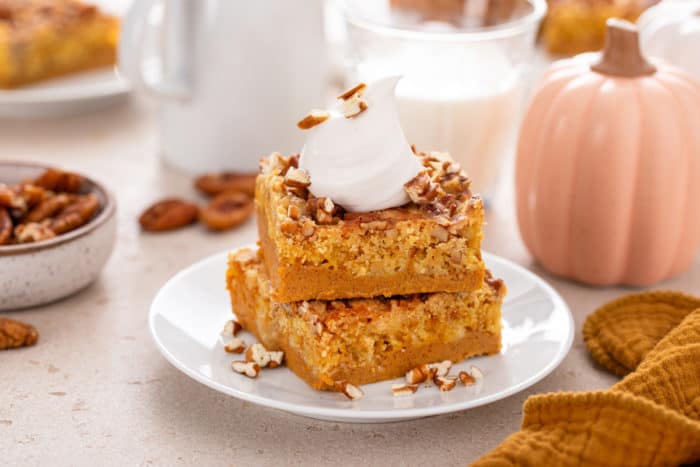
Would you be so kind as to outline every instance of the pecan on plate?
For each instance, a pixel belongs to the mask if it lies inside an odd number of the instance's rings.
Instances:
[[[154,232],[173,230],[189,225],[196,221],[199,213],[199,209],[196,204],[174,198],[168,198],[154,204],[141,214],[139,218],[139,222],[143,230]]]
[[[0,245],[8,244],[12,239],[13,228],[13,224],[9,214],[6,208],[0,206]]]
[[[232,172],[208,173],[201,176],[195,180],[195,186],[199,191],[208,196],[215,196],[221,193],[230,191],[246,193],[254,197],[255,189],[255,183],[257,174],[247,174]]]
[[[238,192],[225,192],[215,197],[210,204],[201,210],[200,215],[200,220],[209,228],[213,230],[225,230],[239,225],[245,221],[252,215],[254,207],[253,200],[248,195]]]
[[[48,226],[58,235],[78,228],[90,221],[99,209],[100,205],[99,197],[92,193],[85,195],[81,195],[72,203],[59,212],[57,216],[53,218],[49,221]]]
[[[0,318],[0,350],[23,347],[24,346],[32,346],[38,341],[39,335],[35,327],[29,324],[5,318]]]

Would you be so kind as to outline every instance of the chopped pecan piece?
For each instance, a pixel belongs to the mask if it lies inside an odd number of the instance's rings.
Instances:
[[[470,369],[470,373],[477,383],[482,383],[484,379],[484,376],[482,371],[477,367],[471,364]]]
[[[70,204],[60,212],[55,218],[51,219],[48,225],[57,235],[73,230],[85,224],[91,220],[100,207],[100,202],[98,196],[90,192],[90,194],[78,196],[75,201]]]
[[[452,362],[446,359],[445,361],[428,364],[428,368],[435,371],[435,376],[444,376],[448,375],[450,370],[452,366]]]
[[[336,97],[341,100],[348,100],[356,94],[361,96],[366,88],[366,84],[361,82],[355,86],[347,90],[338,96]]]
[[[291,204],[288,206],[287,213],[288,217],[289,217],[294,220],[298,220],[301,216],[301,210],[298,205]]]
[[[324,122],[330,118],[330,113],[324,110],[314,109],[307,115],[296,124],[299,129],[306,130],[310,129]]]
[[[315,230],[315,226],[313,222],[313,221],[307,219],[301,227],[303,236],[306,237],[310,237],[314,234]]]
[[[348,99],[343,101],[343,113],[346,118],[353,118],[368,109],[368,105],[366,101],[356,94]]]
[[[311,185],[311,181],[309,175],[305,171],[295,168],[290,168],[287,172],[284,180],[285,184],[289,187],[302,188],[306,188]]]
[[[244,352],[245,348],[245,343],[243,340],[236,337],[233,337],[228,343],[224,345],[224,350],[228,353],[237,353],[239,354]]]
[[[341,392],[350,400],[357,400],[363,397],[364,393],[361,388],[351,384],[346,381],[339,381],[335,383],[337,390]]]
[[[288,159],[288,163],[290,167],[297,168],[299,167],[299,163],[300,155],[298,154],[293,154],[286,159]]]
[[[342,216],[344,211],[343,208],[335,204],[331,199],[323,197],[319,198],[311,197],[307,199],[306,206],[307,209],[318,225],[327,225],[334,224]]]
[[[424,364],[412,369],[407,372],[405,376],[406,380],[409,384],[415,384],[425,382],[431,375],[431,371],[428,365]]]
[[[436,225],[433,229],[431,233],[431,237],[434,238],[440,242],[446,242],[449,238],[449,233],[447,229],[440,225]]]
[[[242,329],[242,325],[238,321],[234,320],[230,320],[226,322],[226,323],[220,334],[225,337],[231,337],[236,335]]]
[[[278,367],[282,365],[284,358],[284,352],[282,351],[269,351],[270,358],[270,362],[268,364],[268,368],[273,369]]]
[[[255,186],[257,174],[247,174],[225,171],[227,172],[211,173],[200,176],[195,181],[195,186],[199,191],[208,196],[215,196],[221,193],[230,191],[235,192],[242,192],[254,197],[255,192]]]
[[[257,364],[253,362],[239,361],[233,361],[231,366],[233,371],[237,373],[242,374],[250,378],[257,378],[260,372],[260,368]]]
[[[23,347],[24,346],[32,346],[38,341],[39,335],[35,327],[29,324],[5,318],[0,318],[0,350]]]
[[[226,230],[237,226],[243,223],[252,215],[254,208],[253,200],[246,194],[238,192],[225,192],[216,196],[209,205],[202,209],[200,213],[200,220],[209,228],[213,230]]]
[[[439,186],[431,180],[430,176],[425,171],[421,171],[418,175],[404,185],[404,188],[412,201],[417,204],[425,204],[434,200],[438,194]]]
[[[475,384],[476,380],[472,375],[465,371],[460,371],[458,375],[458,378],[460,382],[466,386],[470,386]]]
[[[139,218],[139,222],[143,230],[155,232],[166,231],[183,227],[196,221],[199,213],[199,208],[195,204],[178,199],[171,198],[157,202],[144,211]]]
[[[14,231],[15,237],[18,243],[28,243],[37,242],[50,239],[55,237],[56,233],[49,227],[35,222],[31,222],[33,223],[21,224],[16,227]]]
[[[453,376],[434,376],[433,381],[438,387],[440,391],[445,392],[451,391],[456,385],[457,381],[457,377]]]
[[[245,354],[245,358],[247,362],[254,362],[261,368],[267,367],[271,360],[271,356],[265,347],[260,343],[255,343],[247,349]]]
[[[319,208],[316,212],[314,217],[318,225],[331,225],[333,222],[333,216],[330,214],[320,209]]]
[[[408,396],[414,394],[418,389],[418,384],[392,384],[392,392],[395,397],[399,397]]]

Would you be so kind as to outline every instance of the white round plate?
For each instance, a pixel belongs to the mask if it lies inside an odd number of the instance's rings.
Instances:
[[[125,99],[129,92],[130,87],[126,80],[120,76],[115,67],[83,72],[65,76],[10,90],[0,90],[0,118],[39,118],[71,115],[98,110],[112,105]],[[106,12],[119,16],[123,15],[131,0],[93,0],[93,2]]]
[[[484,253],[485,262],[495,275],[504,279],[509,290],[503,306],[503,348],[500,354],[470,359],[455,365],[452,375],[475,364],[484,374],[483,384],[469,388],[459,385],[450,392],[443,393],[434,388],[420,388],[413,396],[396,398],[392,394],[390,386],[403,380],[386,381],[363,386],[365,397],[356,401],[349,401],[340,393],[315,391],[285,367],[263,371],[256,380],[232,372],[229,364],[236,358],[225,352],[219,334],[225,322],[232,317],[228,293],[224,288],[227,257],[226,251],[200,261],[177,274],[162,287],[152,303],[149,319],[151,333],[160,351],[174,366],[197,381],[219,391],[256,404],[318,419],[348,422],[371,423],[404,420],[459,411],[493,402],[523,390],[541,380],[558,366],[571,347],[574,329],[573,319],[565,302],[546,282],[527,270],[503,258]],[[255,342],[253,336],[244,332],[243,339],[249,344]]]

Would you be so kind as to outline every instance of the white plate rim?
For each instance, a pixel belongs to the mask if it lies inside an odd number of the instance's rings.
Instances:
[[[0,90],[0,105],[21,104],[52,104],[106,98],[128,93],[131,89],[129,82],[113,68],[114,77],[108,81],[97,84],[89,83],[79,88],[75,87],[64,89],[60,87],[48,89],[37,87],[18,88],[10,90]],[[70,80],[74,79],[78,80],[86,78],[80,73],[91,73],[108,72],[109,68],[105,67],[104,69],[92,70],[58,78],[70,84]]]
[[[234,249],[216,253],[204,258],[183,269],[171,277],[159,290],[152,301],[149,313],[149,331],[160,353],[176,368],[194,380],[217,391],[260,406],[277,409],[290,413],[319,418],[354,420],[358,421],[378,419],[395,420],[407,420],[461,411],[489,404],[511,396],[539,382],[557,368],[568,354],[573,343],[575,328],[574,319],[568,306],[561,296],[543,279],[534,273],[508,259],[483,251],[482,255],[486,263],[500,262],[531,279],[546,292],[556,306],[561,307],[567,316],[568,333],[564,344],[553,359],[537,373],[503,391],[481,398],[429,407],[385,410],[373,410],[330,408],[301,405],[263,397],[233,388],[212,380],[190,369],[171,354],[159,338],[155,328],[156,304],[170,283],[209,262],[213,261],[219,257],[224,257]],[[253,245],[244,245],[241,247],[253,247]]]

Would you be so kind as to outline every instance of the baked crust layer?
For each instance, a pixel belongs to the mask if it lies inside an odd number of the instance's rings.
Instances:
[[[467,178],[445,154],[419,153],[418,157],[443,195],[435,198],[435,202],[423,204],[409,203],[403,207],[368,213],[344,213],[337,208],[321,222],[312,209],[319,202],[302,189],[286,187],[285,172],[295,165],[295,158],[274,154],[262,162],[262,170],[256,182],[256,207],[258,215],[258,227],[268,275],[273,286],[273,298],[279,302],[321,299],[363,298],[417,293],[470,291],[480,287],[484,278],[484,267],[480,252],[484,215],[482,199],[471,194]],[[449,203],[448,209],[441,203]]]
[[[116,46],[118,41],[119,23],[117,18],[102,13],[96,7],[77,0],[3,0],[0,4],[0,88],[12,88],[51,78],[86,70],[112,65],[116,62]]]
[[[489,278],[482,282],[481,287],[471,292],[418,294],[385,298],[322,301],[318,300],[280,303],[271,298],[271,286],[266,274],[261,253],[243,248],[230,255],[227,282],[233,308],[240,323],[269,349],[284,350],[287,367],[315,389],[334,390],[335,382],[342,380],[358,385],[399,377],[420,364],[443,360],[459,361],[472,356],[497,353],[500,349],[501,327],[500,309],[505,290],[502,281]]]

